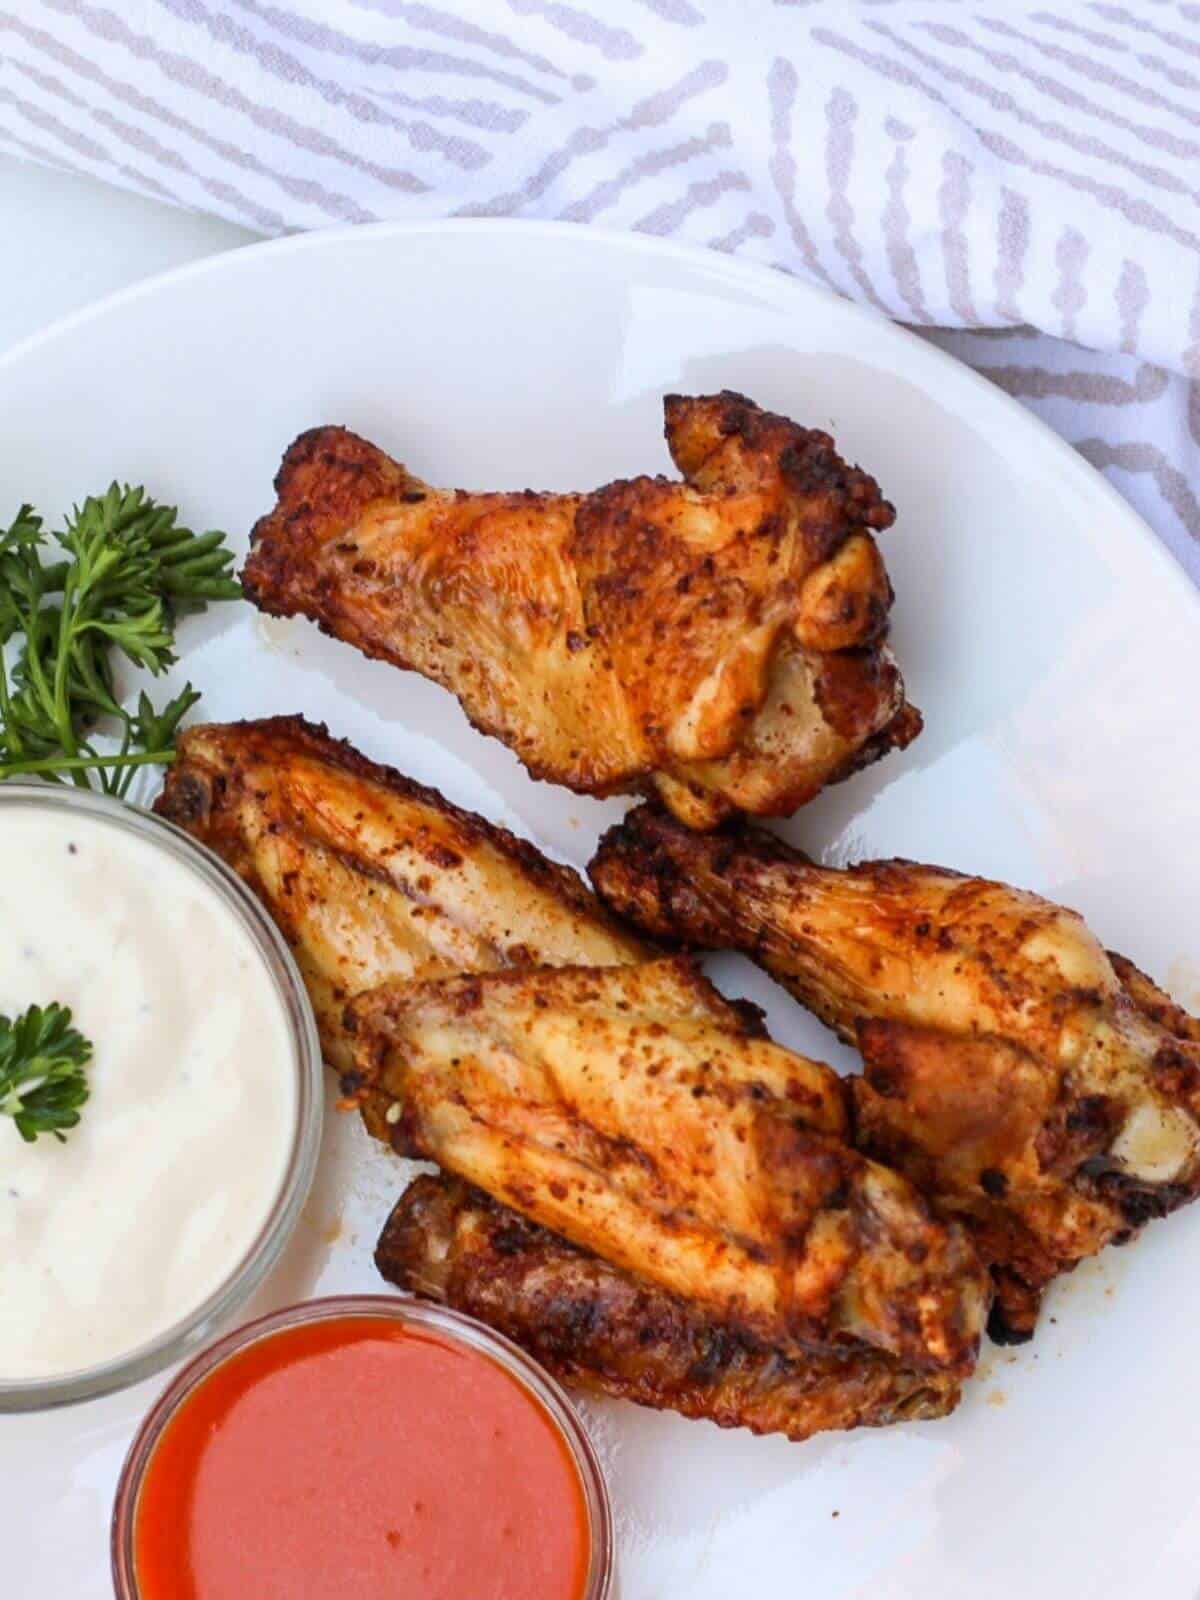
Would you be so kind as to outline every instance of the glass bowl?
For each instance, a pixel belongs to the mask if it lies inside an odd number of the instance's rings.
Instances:
[[[375,1318],[405,1327],[427,1329],[444,1340],[491,1359],[524,1389],[558,1433],[574,1465],[582,1487],[588,1523],[589,1563],[581,1600],[612,1600],[614,1579],[612,1520],[606,1485],[593,1446],[565,1392],[556,1381],[507,1338],[463,1314],[422,1301],[394,1295],[343,1295],[309,1301],[266,1315],[232,1332],[196,1357],[174,1378],[143,1422],[130,1447],[119,1480],[112,1519],[111,1552],[116,1600],[141,1600],[134,1560],[134,1540],[140,1488],[156,1447],[166,1428],[200,1385],[232,1356],[287,1329],[342,1318]]]
[[[273,1204],[254,1240],[213,1292],[180,1320],[141,1345],[95,1366],[46,1377],[0,1381],[0,1412],[31,1411],[78,1402],[131,1386],[186,1356],[211,1337],[253,1293],[277,1261],[300,1214],[311,1185],[320,1143],[324,1101],[321,1054],[311,1005],[287,944],[254,895],[219,857],[171,823],[131,804],[76,787],[10,783],[0,785],[0,822],[16,808],[62,809],[128,831],[173,858],[218,895],[249,936],[276,990],[288,1025],[297,1080],[295,1121],[284,1175]]]

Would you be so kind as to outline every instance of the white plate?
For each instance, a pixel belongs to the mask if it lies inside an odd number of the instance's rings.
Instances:
[[[1192,588],[1136,517],[1086,464],[1014,403],[939,352],[870,314],[779,275],[648,240],[562,226],[476,222],[371,228],[284,240],[208,261],[123,294],[19,348],[0,363],[0,515],[26,497],[52,515],[114,476],[145,482],[197,524],[227,526],[238,548],[264,508],[282,449],[300,429],[331,420],[359,429],[436,482],[481,487],[577,488],[668,465],[661,439],[661,393],[734,387],[805,422],[831,427],[845,453],[877,474],[900,516],[882,542],[897,591],[894,640],[928,730],[913,747],[831,792],[793,821],[788,832],[828,860],[894,853],[1003,877],[1079,907],[1099,932],[1194,1004],[1200,1001],[1200,761],[1193,736],[1200,671],[1200,615]],[[739,1595],[997,1600],[1058,1595],[1192,1597],[1200,1574],[1200,1438],[1194,1332],[1200,1320],[1200,1208],[1150,1229],[1135,1249],[1089,1264],[1052,1294],[1037,1342],[1016,1353],[988,1349],[967,1401],[952,1420],[788,1445],[611,1403],[586,1405],[617,1506],[622,1600],[726,1600]],[[506,750],[472,732],[449,695],[294,624],[262,622],[248,606],[184,624],[185,665],[213,719],[300,710],[385,760],[581,866],[622,802],[590,802],[530,781]],[[85,1600],[108,1595],[107,1518],[119,1463],[155,1386],[46,1417],[0,1417],[0,1587],[7,1600]],[[347,1117],[331,1117],[318,1185],[304,1224],[262,1305],[325,1291],[379,1289],[370,1250],[405,1173]],[[849,1066],[850,1054],[747,964],[725,958],[716,969],[727,986],[766,1001],[782,1040]]]

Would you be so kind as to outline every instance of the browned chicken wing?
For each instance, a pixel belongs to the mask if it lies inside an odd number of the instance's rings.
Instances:
[[[841,460],[830,437],[761,410],[739,395],[666,399],[667,441],[684,481],[645,477],[613,483],[590,494],[478,493],[432,488],[364,439],[332,426],[303,434],[288,451],[276,481],[278,505],[257,524],[242,581],[254,604],[276,615],[304,615],[365,653],[424,674],[456,694],[474,725],[508,743],[535,776],[596,794],[653,789],[690,826],[709,827],[732,811],[786,815],[834,780],[914,738],[921,726],[884,639],[893,594],[873,536],[895,516],[871,477]]]
[[[941,1417],[952,1411],[960,1396],[959,1381],[946,1373],[914,1373],[880,1352],[861,1347],[843,1354],[817,1353],[791,1358],[713,1321],[687,1302],[647,1285],[510,1211],[458,1180],[441,1176],[418,1178],[397,1203],[381,1235],[375,1257],[381,1274],[403,1290],[433,1299],[482,1320],[519,1344],[553,1374],[569,1384],[726,1426],[803,1440],[818,1432]]]
[[[1008,886],[904,862],[872,862],[842,871],[819,867],[766,832],[748,828],[702,837],[643,807],[605,837],[591,868],[594,883],[612,905],[646,930],[701,946],[741,948],[864,1055],[864,1076],[853,1081],[857,1143],[910,1177],[942,1214],[966,1219],[995,1276],[997,1299],[991,1328],[998,1337],[1026,1338],[1033,1330],[1042,1290],[1055,1275],[1194,1197],[1200,1189],[1200,1027],[1125,959],[1108,957],[1077,914]]]
[[[851,1149],[844,1084],[831,1070],[771,1043],[757,1021],[723,1000],[685,957],[627,967],[545,969],[425,983],[388,983],[353,1002],[348,1018],[360,1037],[355,1066],[365,1086],[391,1096],[396,1148],[430,1159],[623,1270],[685,1299],[755,1340],[790,1353],[852,1341],[867,1343],[920,1370],[969,1371],[991,1294],[986,1274],[958,1226],[941,1227],[906,1180]]]
[[[155,809],[210,847],[240,874],[266,907],[290,943],[313,1003],[326,1059],[338,1072],[349,1073],[353,1059],[341,1025],[346,1000],[387,978],[427,978],[533,964],[582,963],[613,964],[642,958],[646,945],[617,925],[574,872],[549,861],[531,845],[386,767],[378,766],[297,716],[233,724],[196,726],[184,732]],[[369,1095],[363,1109],[372,1132],[386,1133]]]
[[[342,1017],[348,996],[383,979],[420,979],[539,963],[631,963],[646,957],[643,942],[618,928],[574,873],[545,860],[538,851],[291,716],[254,723],[202,726],[185,733],[157,809],[219,852],[254,889],[290,940],[312,996],[326,1054],[359,1100],[374,1134],[404,1142],[389,1118],[392,1090],[356,1078]],[[950,1371],[916,1374],[866,1346],[849,1346],[846,1354],[788,1357],[714,1324],[673,1297],[643,1285],[474,1193],[468,1206],[461,1186],[422,1180],[388,1231],[393,1273],[409,1272],[412,1284],[486,1317],[530,1345],[536,1325],[549,1340],[557,1306],[560,1362],[572,1362],[576,1382],[594,1367],[594,1385],[691,1414],[804,1437],[815,1429],[944,1414],[957,1402],[958,1380]],[[449,1247],[452,1220],[456,1271],[439,1289],[434,1267]],[[823,1114],[845,1127],[845,1109],[836,1089]],[[584,1313],[591,1318],[586,1339],[577,1324]],[[580,1337],[567,1346],[571,1321]]]

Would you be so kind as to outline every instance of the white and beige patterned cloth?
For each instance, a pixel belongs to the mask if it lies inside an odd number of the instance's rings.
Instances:
[[[1200,572],[1200,4],[1169,0],[580,0],[0,0],[0,147],[272,232],[381,218],[494,215],[562,218],[669,235],[765,262],[876,306],[932,335],[1042,415],[1133,501],[1195,578]]]

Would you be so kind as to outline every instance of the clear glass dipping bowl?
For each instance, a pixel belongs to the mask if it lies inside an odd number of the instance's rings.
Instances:
[[[251,938],[283,1007],[289,1027],[297,1079],[296,1116],[286,1170],[274,1202],[250,1248],[231,1265],[221,1285],[177,1323],[130,1351],[96,1366],[43,1378],[6,1380],[0,1374],[0,1412],[39,1410],[86,1400],[136,1384],[196,1350],[244,1304],[279,1259],[306,1200],[315,1169],[320,1144],[324,1102],[321,1054],[311,1005],[287,944],[261,905],[233,871],[219,857],[171,823],[133,805],[77,787],[8,783],[0,786],[0,829],[15,808],[53,808],[99,821],[134,834],[179,863],[217,893]]]
[[[144,1420],[124,1462],[114,1505],[111,1546],[115,1600],[141,1600],[134,1560],[136,1522],[140,1487],[163,1432],[199,1386],[231,1357],[254,1344],[290,1328],[343,1318],[376,1318],[402,1326],[421,1328],[495,1362],[525,1390],[558,1432],[578,1474],[584,1496],[589,1536],[589,1565],[581,1600],[610,1600],[614,1593],[614,1561],[611,1511],[605,1482],[592,1444],[562,1387],[512,1342],[466,1315],[420,1301],[392,1295],[346,1295],[308,1301],[270,1314],[237,1329],[200,1354],[176,1376]]]

